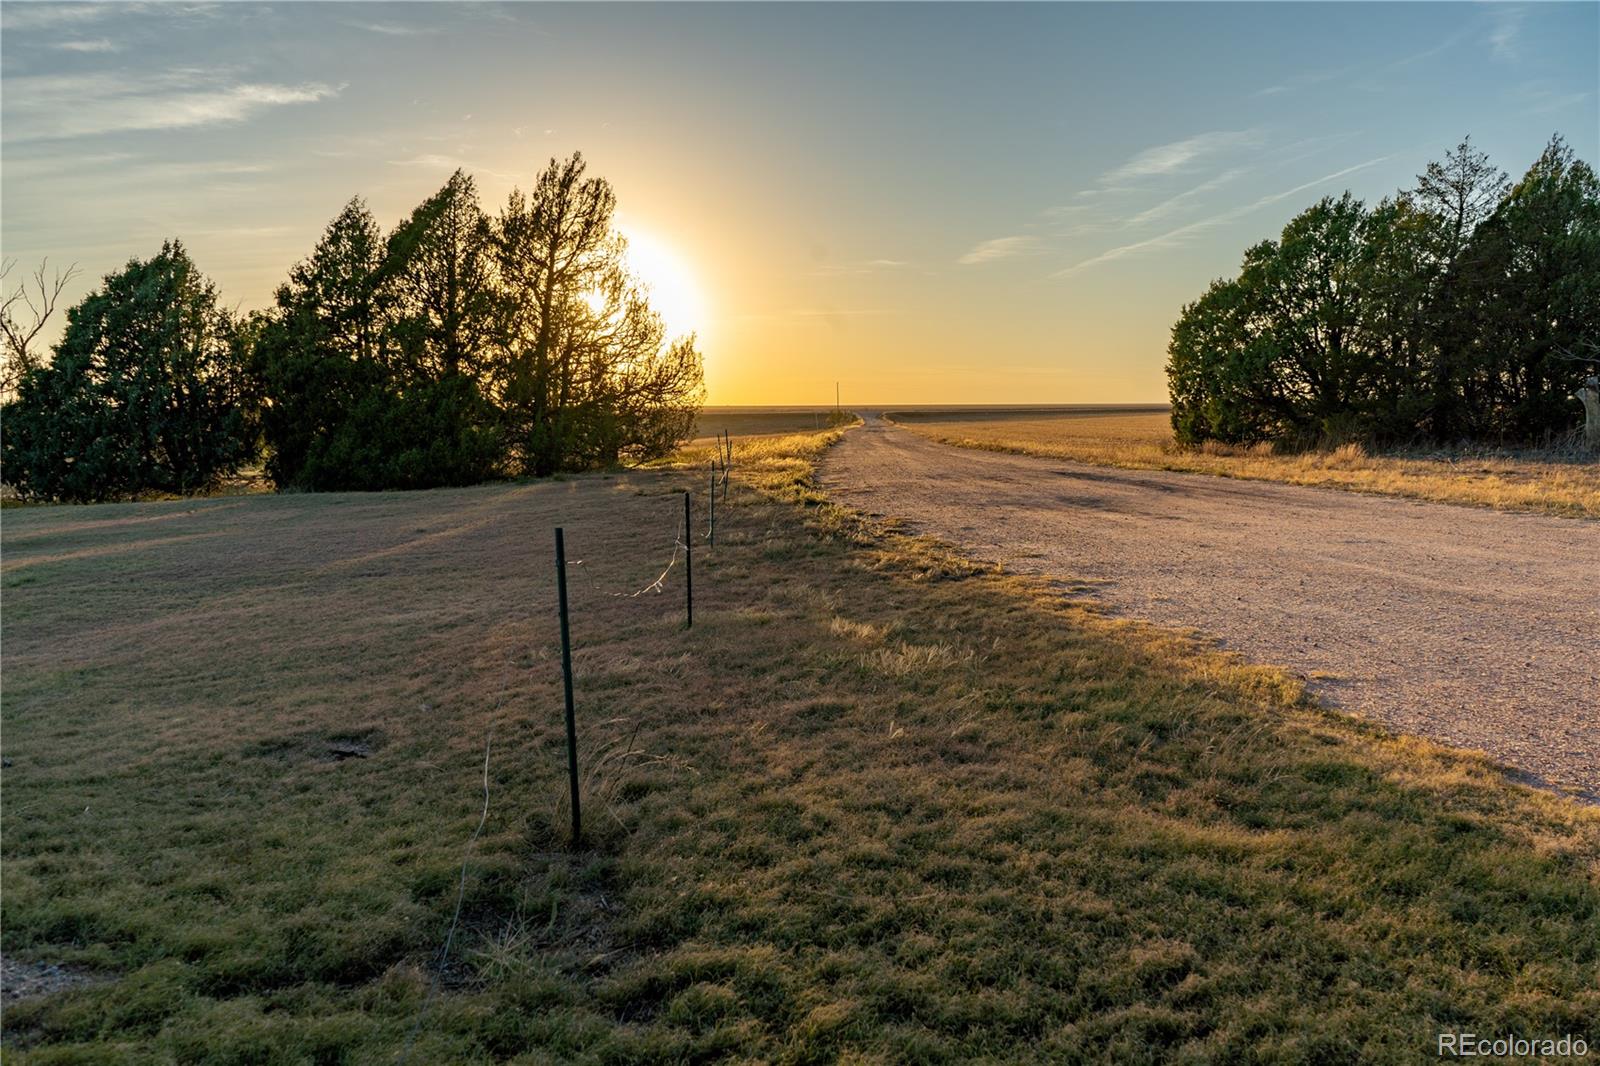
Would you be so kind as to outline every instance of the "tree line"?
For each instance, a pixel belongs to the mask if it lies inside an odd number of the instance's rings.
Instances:
[[[227,310],[179,241],[168,241],[152,259],[132,261],[68,311],[65,333],[48,362],[8,344],[16,376],[0,442],[5,481],[26,497],[95,501],[149,492],[201,492],[259,459],[276,487],[310,490],[416,488],[473,483],[498,475],[546,475],[661,456],[689,434],[703,395],[701,360],[692,335],[673,339],[626,265],[626,242],[614,227],[615,193],[575,155],[549,164],[528,191],[515,190],[494,217],[481,209],[472,177],[459,171],[387,235],[359,197],[350,201],[277,290],[272,308],[243,316]]]
[[[1581,417],[1572,396],[1589,373],[1600,329],[1600,180],[1556,135],[1521,179],[1514,184],[1466,140],[1418,177],[1417,185],[1369,207],[1349,194],[1325,198],[1293,218],[1278,236],[1247,249],[1238,276],[1214,281],[1199,299],[1185,306],[1172,331],[1167,368],[1174,429],[1179,442],[1282,442],[1300,446],[1338,441],[1542,444],[1570,433]]]

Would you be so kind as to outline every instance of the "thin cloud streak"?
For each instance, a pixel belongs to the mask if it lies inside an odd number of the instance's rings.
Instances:
[[[150,3],[133,0],[118,0],[114,2],[82,2],[75,0],[64,2],[17,2],[13,1],[0,8],[0,29],[19,32],[58,29],[80,26],[110,17],[153,16],[168,18],[210,18],[231,5],[205,2],[193,3],[170,2]]]
[[[1174,196],[1132,216],[1125,221],[1124,225],[1133,226],[1144,225],[1169,215],[1197,197],[1214,190],[1246,173],[1245,169],[1239,168],[1227,171],[1207,181]]]
[[[1029,236],[1009,236],[984,241],[975,246],[959,258],[958,262],[963,265],[979,265],[1010,257],[1027,254],[1035,250],[1038,242],[1037,238]]]
[[[1586,92],[1562,93],[1545,85],[1527,85],[1514,92],[1511,98],[1524,104],[1519,114],[1526,115],[1540,115],[1563,110],[1582,104],[1590,98],[1591,94]]]
[[[1239,131],[1218,131],[1201,134],[1178,141],[1152,147],[1139,153],[1120,166],[1105,173],[1101,179],[1101,184],[1114,186],[1125,181],[1180,171],[1197,160],[1232,148],[1253,146],[1260,143],[1262,138],[1256,130]]]
[[[337,95],[341,88],[321,83],[290,85],[266,83],[219,84],[218,74],[197,70],[179,70],[133,80],[121,75],[33,76],[10,79],[6,86],[9,108],[6,133],[8,142],[59,140],[121,132],[183,129],[239,122],[273,107],[317,102]]]
[[[435,27],[421,27],[403,23],[381,22],[348,22],[350,27],[385,36],[408,37],[433,35],[441,32]]]
[[[864,276],[887,270],[895,270],[909,265],[907,261],[887,258],[878,258],[868,260],[848,262],[823,266],[809,272],[809,276],[819,277]]]
[[[1354,73],[1358,68],[1350,66],[1337,69],[1301,74],[1294,77],[1285,82],[1265,87],[1251,94],[1255,98],[1268,97],[1298,90],[1332,81]]]
[[[470,174],[481,174],[507,181],[525,180],[526,175],[511,174],[484,166],[457,156],[433,153],[426,153],[403,159],[392,159],[385,161],[391,166],[449,171],[462,170]]]
[[[820,323],[834,325],[840,319],[866,318],[901,313],[897,310],[886,308],[841,309],[813,308],[795,308],[773,313],[752,313],[733,316],[729,321],[739,323],[795,322]]]
[[[121,51],[121,46],[105,37],[96,39],[72,40],[58,42],[53,47],[58,50],[81,53],[111,53]]]
[[[10,3],[0,9],[0,27],[7,31],[20,31],[55,28],[67,25],[76,25],[100,19],[116,12],[118,5],[103,3]],[[124,11],[137,10],[137,5],[123,6]]]
[[[1520,57],[1521,24],[1528,14],[1527,9],[1523,7],[1496,7],[1493,15],[1494,23],[1488,35],[1491,57],[1498,62],[1513,62]]]
[[[1063,279],[1100,264],[1133,255],[1143,251],[1178,246],[1196,234],[1242,217],[1259,209],[1320,185],[1381,163],[1393,156],[1382,156],[1329,174],[1278,193],[1266,195],[1248,204],[1228,210],[1210,218],[1187,224],[1156,236],[1110,249],[1088,259],[1048,275],[1051,280]]]

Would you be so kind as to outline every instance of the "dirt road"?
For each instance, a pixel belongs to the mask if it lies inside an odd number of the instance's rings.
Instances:
[[[1551,783],[1579,787],[1600,801],[1600,522],[1518,514],[1202,475],[1125,470],[943,446],[868,415],[865,425],[847,434],[822,467],[823,485],[841,503],[906,520],[910,527],[1020,572],[1048,573],[1092,587],[1089,594],[1122,613],[1160,624],[1198,628],[1254,661],[1275,663],[1312,678],[1312,687],[1325,701],[1403,731],[1478,750]]]

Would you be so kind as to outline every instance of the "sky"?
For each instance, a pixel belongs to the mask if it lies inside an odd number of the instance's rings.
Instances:
[[[848,404],[1162,402],[1166,340],[1181,307],[1306,205],[1347,190],[1371,203],[1404,187],[1466,134],[1515,178],[1557,131],[1591,164],[1600,154],[1600,3],[935,4],[61,4],[8,1],[0,10],[0,245],[22,265],[78,263],[72,300],[127,261],[179,236],[231,306],[259,308],[345,202],[359,194],[389,227],[464,166],[492,213],[551,158],[579,151],[616,188],[621,223],[672,327],[698,331],[711,404],[831,404],[836,380]]]

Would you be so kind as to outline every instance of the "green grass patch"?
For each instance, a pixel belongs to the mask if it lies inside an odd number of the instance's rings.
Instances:
[[[683,630],[677,569],[661,593],[629,598],[666,564],[690,473],[665,470],[425,493],[279,497],[8,511],[4,529],[4,951],[8,959],[66,964],[109,979],[7,1006],[7,1062],[391,1062],[411,1040],[410,1062],[520,1062],[1411,1061],[1432,1055],[1439,1030],[1600,1038],[1600,816],[1513,782],[1482,760],[1322,713],[1279,673],[1247,667],[1181,637],[1110,620],[827,504],[809,480],[825,436],[741,442],[733,502],[719,510],[718,545],[695,550],[696,626]],[[569,853],[551,526],[567,528],[588,846]],[[490,815],[468,858],[459,929],[441,963],[466,847],[481,814],[487,743]]]

